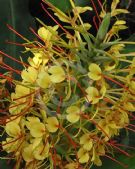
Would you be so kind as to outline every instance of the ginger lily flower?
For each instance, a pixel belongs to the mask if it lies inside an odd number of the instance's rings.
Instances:
[[[93,145],[93,141],[90,137],[90,134],[83,134],[85,135],[81,136],[80,140],[80,144],[84,147],[82,148],[88,151],[90,151],[92,149]]]
[[[58,129],[59,122],[58,121],[56,117],[48,117],[46,121],[47,125],[46,123],[46,126],[49,132],[53,133],[57,131]]]
[[[32,83],[35,82],[35,81],[37,78],[38,73],[36,69],[32,67],[28,67],[28,69],[24,70],[23,70],[21,75],[22,79],[26,82]]]
[[[48,71],[51,75],[50,76],[51,81],[54,83],[59,83],[65,80],[65,73],[62,67],[60,66],[51,66]]]
[[[100,96],[100,94],[98,90],[94,87],[88,87],[86,90],[88,100],[90,100],[88,101],[92,103],[90,104],[95,104],[99,102]]]
[[[34,149],[33,154],[35,159],[39,160],[43,160],[49,156],[49,152],[50,146],[48,142],[47,141],[44,145],[43,143],[40,144]]]
[[[52,83],[51,80],[51,79],[48,73],[44,71],[41,71],[38,75],[38,77],[37,82],[40,87],[45,89],[50,87],[51,83]]]
[[[30,134],[34,137],[37,138],[38,137],[42,137],[45,133],[45,125],[41,122],[40,121],[38,118],[33,118],[35,117],[31,118],[30,117],[26,119],[28,119],[28,121],[26,121],[26,127],[30,130]]]
[[[89,70],[90,72],[88,74],[89,78],[91,78],[93,80],[100,80],[102,76],[102,72],[101,69],[97,64],[93,63],[89,65]]]
[[[7,134],[12,137],[16,137],[20,135],[21,133],[21,129],[19,125],[19,124],[16,123],[16,121],[10,121],[12,122],[8,122],[6,125],[5,129]]]
[[[68,113],[67,117],[66,115],[68,121],[72,123],[77,123],[75,122],[79,121],[80,117],[80,111],[81,111],[79,107],[75,106],[72,106],[68,107],[66,111]]]
[[[79,160],[80,163],[87,163],[89,160],[90,156],[88,151],[82,148],[81,147],[77,153]]]

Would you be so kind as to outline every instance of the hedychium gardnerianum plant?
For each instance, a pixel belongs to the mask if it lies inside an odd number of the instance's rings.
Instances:
[[[6,138],[2,143],[2,149],[7,152],[7,157],[16,160],[15,169],[25,168],[27,169],[40,168],[80,169],[78,168],[89,169],[93,165],[102,166],[101,157],[106,157],[125,167],[126,165],[114,158],[114,151],[117,151],[125,155],[130,157],[130,154],[123,149],[124,145],[117,142],[114,138],[119,137],[121,130],[129,130],[134,131],[134,126],[130,121],[134,119],[135,103],[134,105],[135,95],[135,63],[134,52],[130,53],[121,53],[127,43],[133,45],[133,42],[122,41],[119,37],[119,31],[127,28],[124,20],[119,20],[118,15],[122,13],[127,13],[128,11],[124,9],[116,9],[120,0],[113,0],[111,7],[111,11],[107,13],[103,4],[101,15],[102,21],[99,26],[96,37],[90,33],[91,23],[84,23],[80,15],[88,10],[92,10],[92,7],[83,7],[75,6],[74,2],[70,0],[72,8],[72,13],[66,14],[61,11],[46,1],[54,13],[60,20],[69,25],[65,27],[61,25],[55,20],[56,24],[54,27],[46,25],[38,20],[41,25],[37,33],[32,28],[31,30],[39,40],[31,42],[27,40],[24,44],[26,53],[31,53],[33,57],[29,57],[27,64],[20,60],[13,60],[25,66],[22,71],[15,70],[2,62],[0,66],[20,75],[22,80],[9,79],[8,74],[4,74],[1,78],[7,79],[14,87],[14,92],[11,93],[9,101],[8,113],[1,117],[1,125],[4,130],[3,134]],[[116,22],[110,26],[110,18],[115,18]],[[43,2],[42,7],[45,12],[50,15],[45,7]],[[63,33],[60,35],[58,29],[62,29]],[[2,52],[0,53],[11,58],[9,55]]]

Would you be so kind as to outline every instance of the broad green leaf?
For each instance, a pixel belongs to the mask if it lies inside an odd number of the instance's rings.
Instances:
[[[124,169],[124,166],[122,166],[111,160],[107,158],[103,161],[103,165],[100,167],[93,166],[92,169],[110,169],[108,168],[113,169]],[[121,162],[126,166],[129,166],[126,168],[130,169],[134,169],[135,167],[135,153],[133,157],[127,157],[123,155],[120,155],[114,158]],[[131,153],[133,153],[132,151]]]
[[[62,1],[56,0],[48,0],[48,1],[58,8],[64,12],[66,12],[70,10],[71,9],[71,5],[69,1],[70,0],[60,0]]]
[[[19,59],[22,54],[21,53],[24,49],[24,47],[20,47],[15,45],[12,45],[5,43],[6,40],[19,43],[26,42],[23,40],[7,28],[6,24],[10,25],[18,32],[22,35],[32,40],[33,39],[33,35],[30,31],[29,28],[30,26],[34,27],[34,18],[30,15],[28,5],[28,0],[19,1],[17,0],[0,0],[0,42],[0,50],[12,56],[17,59]],[[4,57],[5,62],[9,65],[16,69],[21,69],[21,65],[6,57]],[[26,56],[25,58],[25,62],[27,60]],[[2,71],[1,69],[0,71]]]

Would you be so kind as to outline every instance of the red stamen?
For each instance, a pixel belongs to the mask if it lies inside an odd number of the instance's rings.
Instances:
[[[60,52],[60,53],[65,51],[58,46],[57,47],[53,46],[52,48],[58,52]]]
[[[57,126],[61,129],[62,129],[62,130],[65,134],[74,148],[76,149],[77,145],[76,144],[73,140],[68,133],[66,129],[61,126]]]
[[[20,65],[24,65],[28,67],[29,65],[23,62],[18,60],[7,54],[1,51],[0,50],[0,54],[4,55],[5,56],[16,62],[22,64]]]
[[[33,44],[23,44],[10,41],[6,40],[5,42],[8,44],[12,44],[17,46],[21,46],[30,48],[34,48],[38,47]]]
[[[129,123],[128,125],[134,127],[135,129],[135,125]]]
[[[30,27],[31,28],[29,28],[32,33],[39,39],[43,42],[45,41],[36,33],[34,29]],[[42,45],[42,47],[43,47],[43,46]]]
[[[104,78],[109,80],[113,82],[126,90],[128,90],[128,88],[124,86],[124,85],[117,81],[105,75],[103,75]]]
[[[52,15],[47,11],[42,3],[41,4],[42,9],[48,14],[48,15],[58,26],[59,24],[59,26],[65,33],[71,35],[69,36],[74,37],[65,29],[64,28],[60,23],[58,23],[56,19],[54,19]]]
[[[100,7],[102,9],[103,6],[100,0],[97,0]]]
[[[135,132],[135,130],[125,126],[124,128],[126,128],[128,130]]]
[[[104,131],[103,132],[108,138],[109,140],[110,138],[103,128],[102,127],[97,124],[99,123],[97,123],[92,119],[88,117],[90,116],[83,114],[80,115],[91,122],[100,129],[102,130],[100,131]]]
[[[33,94],[34,94],[38,91],[33,91],[35,92],[32,92],[28,94],[18,98],[13,99],[13,101],[19,100],[20,99],[25,98],[32,95]]]
[[[0,67],[10,71],[13,72],[14,72],[20,75],[21,73],[21,71],[16,70],[11,67],[8,65],[4,63],[3,64],[2,62],[3,66],[1,64]]]
[[[8,76],[6,76],[0,73],[0,77],[5,78],[3,79],[8,79],[6,80],[12,83],[13,79]]]
[[[11,25],[7,24],[7,27],[13,32],[21,38],[26,41],[29,42],[29,40],[16,31]]]
[[[53,148],[52,155],[53,165],[54,169],[56,169],[56,150],[53,144]]]
[[[13,140],[3,144],[1,145],[3,146],[13,143],[22,138],[23,136],[22,135],[17,138]]]
[[[122,144],[115,143],[117,144],[114,145],[123,147],[133,149],[135,150],[135,147],[129,146]]]
[[[96,29],[98,32],[98,26],[96,22],[96,16],[93,17],[93,22]]]
[[[128,165],[126,165],[119,161],[114,158],[113,158],[108,155],[103,155],[106,157],[110,159],[120,165],[125,168],[128,168]]]
[[[63,97],[61,96],[60,95],[60,100],[58,104],[57,111],[56,110],[57,114],[61,114],[61,112],[60,108],[62,104]]]
[[[100,24],[101,22],[101,20],[98,13],[97,9],[93,0],[90,0],[92,4],[95,11],[97,17],[99,21]]]
[[[105,143],[112,146],[120,152],[125,155],[129,157],[131,157],[131,155],[118,147],[114,144],[111,142],[107,142],[109,143]]]
[[[89,99],[88,99],[85,91],[81,85],[74,77],[69,77],[68,75],[67,79],[74,81],[77,85],[83,94],[84,96],[87,100],[88,103],[89,101]]]

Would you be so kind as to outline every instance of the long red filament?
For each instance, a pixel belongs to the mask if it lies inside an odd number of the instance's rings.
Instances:
[[[7,24],[7,27],[13,32],[21,38],[26,41],[30,41],[29,40],[16,31],[11,25]]]
[[[39,39],[44,42],[44,41],[35,31],[31,26],[30,28],[29,28],[32,33]]]
[[[102,9],[103,6],[100,0],[97,0],[100,7]]]
[[[21,73],[21,71],[16,70],[11,67],[8,65],[4,63],[3,62],[0,66],[0,67],[10,71],[13,72],[14,72],[20,75]]]
[[[101,19],[100,18],[95,4],[93,0],[90,0],[94,9],[94,10],[99,21],[101,24]]]
[[[113,158],[108,155],[103,155],[106,157],[110,159],[120,165],[125,168],[128,168],[128,165],[126,165],[119,161],[114,158]]]
[[[108,138],[109,140],[110,138],[103,128],[99,125],[97,124],[99,123],[97,123],[87,115],[83,114],[81,114],[82,117],[88,120],[97,126]]]
[[[118,147],[112,143],[111,142],[107,143],[107,144],[112,146],[120,152],[125,155],[129,157],[131,157],[131,155]]]
[[[13,42],[8,40],[4,41],[8,44],[16,45],[17,46],[21,46],[29,48],[33,48],[31,47],[36,48],[38,47],[33,44],[24,44]]]
[[[20,65],[25,65],[27,68],[29,65],[23,62],[18,60],[11,56],[1,51],[0,50],[0,54],[1,54],[7,57],[16,62],[22,64]]]
[[[66,29],[65,30],[63,26],[56,21],[56,19],[54,19],[52,15],[47,11],[42,3],[41,4],[42,9],[43,9],[48,15],[58,26],[59,24],[59,26],[65,33],[70,35],[72,38],[72,36]]]
[[[98,31],[98,26],[96,22],[96,16],[93,17],[93,22],[97,31]]]
[[[104,78],[109,80],[113,82],[126,90],[128,90],[128,88],[124,86],[124,85],[117,81],[105,75],[103,75]]]

